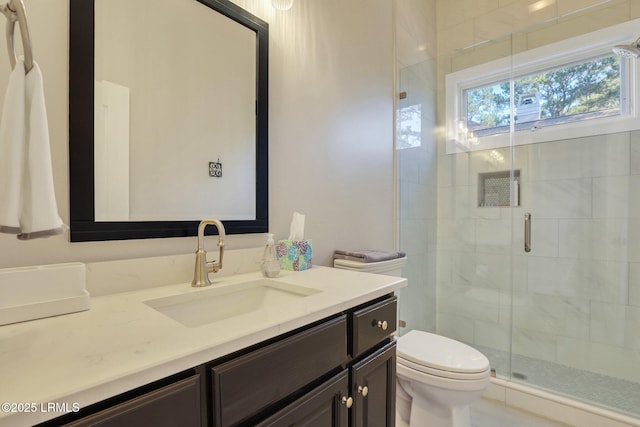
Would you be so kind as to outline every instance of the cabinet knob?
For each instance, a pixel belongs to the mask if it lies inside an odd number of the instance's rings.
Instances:
[[[387,321],[377,321],[376,325],[377,327],[382,329],[383,330],[387,330],[388,326],[388,325]]]
[[[367,386],[358,386],[358,393],[362,394],[363,397],[365,397],[367,396],[369,391]]]
[[[350,397],[343,396],[341,399],[341,403],[347,407],[347,408],[351,408],[353,404],[353,399],[354,398]]]

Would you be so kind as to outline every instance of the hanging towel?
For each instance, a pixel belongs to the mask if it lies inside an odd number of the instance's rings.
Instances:
[[[34,62],[33,67],[26,76],[23,60],[19,59],[10,76],[0,120],[0,232],[17,234],[18,239],[25,240],[40,237],[62,234],[66,228],[58,214],[54,191],[47,118],[45,105],[42,75],[38,65]]]
[[[378,250],[347,251],[341,250],[335,250],[333,257],[335,259],[342,259],[367,263],[385,261],[404,257],[407,253],[398,251]]]

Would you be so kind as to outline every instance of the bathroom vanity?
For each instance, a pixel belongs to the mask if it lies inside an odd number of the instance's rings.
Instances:
[[[250,425],[270,426],[291,425],[302,420],[313,425],[360,426],[393,426],[395,419],[395,342],[393,338],[397,323],[397,299],[393,293],[406,285],[406,279],[318,267],[302,272],[285,272],[274,282],[252,273],[221,279],[206,289],[193,289],[187,283],[94,298],[91,311],[1,327],[0,337],[10,350],[0,352],[0,375],[8,380],[0,393],[1,401],[32,403],[39,405],[33,412],[0,413],[0,425],[92,425],[217,426]],[[239,290],[248,305],[234,304],[234,312],[220,319],[193,316],[209,299],[227,301]],[[263,302],[249,308],[251,297],[265,291]],[[291,300],[277,296],[280,290],[300,293]],[[42,410],[42,405],[56,404],[58,412]]]

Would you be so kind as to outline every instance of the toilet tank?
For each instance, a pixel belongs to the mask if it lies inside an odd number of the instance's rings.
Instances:
[[[402,270],[408,258],[406,257],[377,262],[367,262],[369,263],[340,259],[334,259],[334,267],[342,269],[380,274],[400,277],[402,274]]]

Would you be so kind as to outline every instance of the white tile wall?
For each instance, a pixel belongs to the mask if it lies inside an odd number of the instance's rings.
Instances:
[[[624,328],[625,334],[625,339],[624,346],[631,349],[640,350],[640,308],[628,306],[624,310],[626,315]],[[636,359],[640,360],[640,354]],[[636,351],[636,354],[640,352]]]
[[[512,331],[512,351],[513,353],[547,361],[556,361],[556,336],[528,329],[522,329],[514,327]]]
[[[567,337],[558,336],[557,341],[557,361],[563,364],[590,371],[628,380],[629,381],[640,382],[640,371],[636,368],[640,362],[640,353],[637,349],[633,349]]]
[[[591,318],[589,323],[590,331],[590,341],[619,346],[624,346],[625,342],[625,306],[617,304],[604,303],[593,301],[591,303]]]
[[[637,218],[640,214],[640,204],[637,197],[633,197],[640,189],[640,176],[628,175],[626,176],[610,176],[593,178],[592,197],[593,206],[592,210],[594,218]]]
[[[529,29],[526,35],[533,34],[533,38],[527,42],[534,45],[557,40],[557,37],[567,37],[594,30],[618,22],[631,19],[640,15],[640,6],[633,0],[558,0],[544,1],[522,0],[437,0],[438,55],[442,55],[451,51],[522,30],[546,22],[558,24],[547,30],[548,34]],[[587,11],[592,13],[583,13],[586,8],[593,8]]]
[[[634,306],[640,306],[640,263],[633,262],[629,264],[629,305]]]
[[[621,304],[627,304],[628,298],[628,268],[627,263],[619,262],[592,260],[585,260],[565,258],[529,257],[528,262],[528,290],[532,292],[556,296],[616,303]]]
[[[517,329],[536,331],[551,336],[558,334],[588,340],[590,327],[589,322],[590,309],[588,301],[579,299],[563,298],[555,296],[523,293],[516,293],[513,300],[513,324]]]
[[[625,219],[571,219],[567,220],[563,219],[559,221],[559,253],[561,257],[599,260],[620,261],[627,261],[629,234],[629,222]]]
[[[532,213],[534,219],[543,218],[591,218],[591,179],[587,178],[580,179],[559,179],[544,181],[534,181],[521,184],[522,204],[524,209]]]

